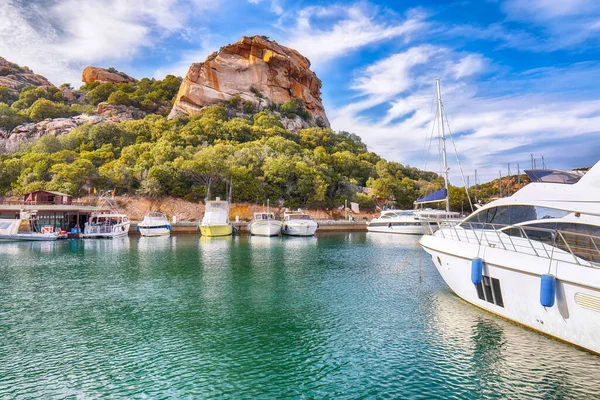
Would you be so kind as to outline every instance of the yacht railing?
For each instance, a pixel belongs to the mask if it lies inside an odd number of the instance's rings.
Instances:
[[[489,247],[502,249],[524,254],[528,254],[550,259],[563,261],[583,266],[600,267],[600,236],[596,234],[587,234],[555,229],[516,225],[505,225],[477,222],[471,223],[463,221],[461,227],[457,228],[460,221],[432,221],[422,221],[426,235],[436,233],[446,239]]]
[[[110,225],[106,224],[108,225],[89,225],[85,227],[84,233],[89,234],[106,234],[113,233],[113,227],[116,225]]]

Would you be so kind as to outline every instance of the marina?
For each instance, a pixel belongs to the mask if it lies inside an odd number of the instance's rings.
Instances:
[[[4,339],[0,345],[0,398],[32,395],[38,398],[115,396],[124,397],[172,397],[233,398],[242,393],[249,398],[355,398],[367,395],[374,398],[591,398],[600,391],[600,383],[590,372],[600,368],[599,357],[509,322],[461,301],[446,285],[429,258],[422,254],[418,265],[417,236],[358,233],[321,233],[309,238],[268,238],[248,235],[218,238],[183,235],[167,237],[125,237],[108,240],[75,240],[33,243],[5,243],[0,248],[0,327]]]

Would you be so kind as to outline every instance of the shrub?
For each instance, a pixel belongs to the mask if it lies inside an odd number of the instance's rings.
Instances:
[[[27,111],[30,119],[35,122],[38,122],[48,118],[62,118],[71,116],[72,114],[70,107],[60,103],[56,103],[46,99],[40,99],[35,101],[31,107]]]

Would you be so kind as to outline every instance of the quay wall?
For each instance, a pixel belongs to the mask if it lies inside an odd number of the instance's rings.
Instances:
[[[317,232],[330,232],[337,231],[341,232],[352,231],[367,231],[367,221],[356,221],[324,220],[322,221],[317,221],[319,225]],[[172,224],[172,233],[177,234],[194,234],[199,232],[197,228],[198,224],[194,222],[185,222],[183,221]],[[249,233],[247,228],[248,222],[233,223],[238,233]],[[136,222],[132,222],[130,228],[130,234],[138,234]]]

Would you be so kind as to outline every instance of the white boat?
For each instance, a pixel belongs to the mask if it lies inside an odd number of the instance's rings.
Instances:
[[[380,216],[370,221],[367,225],[367,230],[370,232],[388,233],[403,234],[422,234],[425,232],[419,217],[415,214],[414,210],[401,210],[389,209],[381,212]]]
[[[440,226],[436,232],[421,239],[422,246],[431,256],[436,267],[445,281],[459,297],[481,308],[548,335],[600,354],[600,161],[586,175],[574,184],[550,183],[542,180],[529,184],[510,197],[498,199],[479,209],[457,226]]]
[[[21,211],[19,219],[0,219],[0,241],[54,241],[61,237],[61,233],[54,231],[54,229],[49,227],[45,227],[38,233],[35,221],[35,211]]]
[[[249,223],[248,228],[251,234],[257,236],[277,236],[281,234],[282,228],[282,222],[275,219],[274,213],[264,212],[254,213],[253,220]]]
[[[171,225],[165,215],[161,212],[150,212],[144,216],[144,219],[136,226],[142,236],[152,237],[157,236],[169,236],[171,232]]]
[[[284,213],[284,219],[281,232],[285,235],[292,236],[313,236],[318,228],[318,223],[314,220],[313,220],[309,214],[305,213],[299,209],[296,211],[290,211],[286,210]]]
[[[229,218],[229,214],[230,206],[229,202],[220,200],[218,196],[215,201],[206,201],[205,212],[203,218],[199,226],[200,231],[202,236],[213,237],[233,235],[233,228]]]
[[[130,228],[130,222],[127,215],[118,213],[101,213],[92,215],[87,223],[86,221],[82,237],[85,238],[111,238],[127,236]]]

